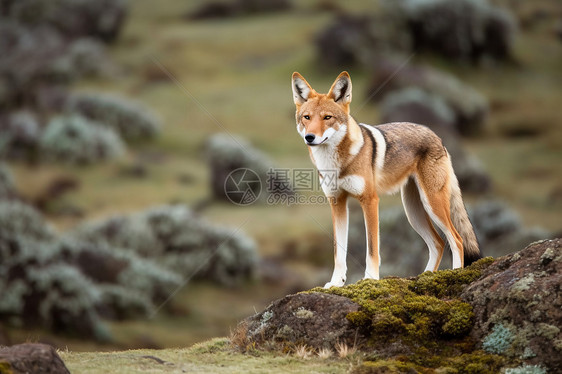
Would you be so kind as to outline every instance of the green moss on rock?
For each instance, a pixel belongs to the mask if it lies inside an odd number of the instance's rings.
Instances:
[[[391,278],[378,281],[372,280],[364,280],[352,285],[320,291],[347,297],[362,306],[359,311],[348,314],[347,318],[355,325],[370,331],[373,340],[395,338],[421,342],[429,339],[443,337],[461,337],[470,331],[473,316],[471,306],[459,300],[443,300],[431,295],[421,295],[416,293],[410,288],[411,280]]]
[[[349,321],[369,332],[375,345],[379,339],[399,339],[406,342],[420,343],[436,339],[462,338],[468,334],[472,325],[473,313],[470,305],[456,298],[467,284],[479,278],[483,269],[494,261],[490,257],[479,261],[468,268],[424,273],[414,279],[388,278],[381,280],[363,280],[348,286],[326,289],[316,288],[310,291],[327,293],[347,297],[361,306],[361,310],[346,315]]]
[[[383,373],[414,373],[431,374],[436,373],[459,374],[491,374],[498,373],[506,361],[500,356],[493,355],[480,351],[473,351],[475,352],[453,356],[426,356],[418,354],[411,357],[400,357],[393,359],[371,361],[367,360],[360,366],[354,370],[354,374]]]
[[[368,337],[368,345],[376,350],[379,360],[369,361],[357,369],[358,373],[414,372],[425,373],[434,373],[437,368],[444,373],[494,373],[499,371],[505,359],[494,352],[474,351],[475,343],[469,336],[473,323],[474,316],[472,306],[460,299],[460,295],[467,285],[481,277],[482,271],[492,263],[493,259],[487,257],[466,268],[424,273],[415,278],[387,278],[380,280],[363,280],[348,286],[326,289],[316,288],[310,291],[332,294],[346,297],[360,305],[360,310],[347,314],[347,319]]]
[[[438,297],[458,297],[462,291],[466,286],[480,277],[484,269],[495,261],[491,256],[480,260],[468,267],[460,269],[446,270],[435,272],[425,272],[417,277],[410,285],[410,288],[417,293],[432,295]]]

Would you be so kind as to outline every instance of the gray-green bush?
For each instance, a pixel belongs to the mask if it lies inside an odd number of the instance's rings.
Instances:
[[[13,323],[39,325],[51,328],[56,331],[71,331],[101,338],[105,336],[105,330],[95,309],[98,301],[99,293],[93,284],[77,269],[63,263],[58,256],[59,252],[56,241],[56,234],[43,220],[39,213],[29,206],[19,201],[5,201],[0,201],[0,317]]]
[[[113,41],[118,36],[127,12],[127,0],[99,0],[95,1],[81,0],[23,0],[11,1],[3,1],[5,15],[23,24],[31,26],[46,25],[54,28],[69,38],[88,36],[95,37],[107,42]]]
[[[2,120],[0,118],[0,155],[10,159],[30,159],[37,150],[41,130],[39,122],[34,114],[31,111],[25,110],[13,112]]]
[[[60,257],[67,263],[79,269],[86,276],[93,281],[100,290],[100,302],[97,307],[105,317],[120,319],[147,316],[155,310],[155,304],[164,301],[181,283],[182,279],[178,274],[158,264],[151,259],[139,257],[135,252],[108,245],[107,243],[94,243],[84,240],[77,240],[73,238],[63,238],[59,244]]]
[[[102,317],[116,319],[147,316],[177,288],[181,285],[182,277],[151,259],[141,257],[133,251],[125,250],[100,243],[92,243],[59,236],[43,219],[35,209],[18,200],[0,200],[0,317],[12,323],[38,325],[58,331],[76,332],[100,339],[108,339],[109,335],[101,321]]]
[[[204,149],[204,154],[211,171],[210,187],[213,198],[221,200],[228,200],[225,190],[228,177],[232,171],[242,168],[249,169],[257,175],[261,184],[248,184],[254,196],[259,196],[259,201],[266,201],[267,197],[273,195],[291,195],[294,193],[292,185],[275,174],[275,172],[267,173],[275,167],[270,158],[265,154],[251,145],[249,141],[240,137],[225,133],[217,133],[209,138],[206,142]]]
[[[471,134],[478,133],[482,127],[489,110],[487,98],[473,88],[465,84],[451,74],[426,66],[410,64],[402,67],[403,60],[392,58],[382,58],[373,65],[373,73],[371,82],[368,86],[367,94],[378,93],[373,98],[379,100],[386,97],[388,93],[401,89],[416,88],[423,91],[427,94],[440,99],[454,112],[454,128],[462,134]]]
[[[316,50],[322,65],[326,64],[333,67],[344,68],[355,65],[362,66],[370,66],[374,60],[394,51],[402,51],[411,49],[411,37],[403,30],[403,26],[398,19],[386,15],[378,16],[342,14],[338,16],[334,21],[317,35],[315,39]]]
[[[254,242],[242,233],[209,223],[181,204],[154,208],[147,211],[127,216],[114,217],[104,221],[83,224],[68,235],[82,240],[122,248],[152,259],[186,279],[208,279],[227,285],[235,284],[254,277],[258,257]]]
[[[412,38],[414,50],[418,51],[426,49],[454,59],[477,62],[483,57],[501,60],[510,57],[513,39],[516,28],[516,19],[506,10],[495,6],[483,0],[429,0],[425,1],[413,0],[401,0],[390,4],[398,6],[400,16],[405,18],[405,23]]]
[[[76,93],[69,97],[66,107],[66,111],[73,114],[77,113],[85,117],[103,124],[112,128],[122,136],[125,140],[140,140],[154,137],[160,131],[160,123],[156,116],[141,104],[115,95],[94,93]]]
[[[401,54],[405,55],[427,51],[441,55],[451,59],[476,63],[482,60],[506,60],[511,57],[513,40],[517,27],[514,16],[508,11],[490,4],[483,0],[389,0],[381,2],[378,14],[340,14],[336,19],[317,35],[315,42],[319,61],[328,66],[341,68],[353,65],[369,68],[376,63],[379,58],[394,54]]]
[[[8,166],[4,163],[0,162],[0,200],[7,199],[15,197],[17,193],[16,190],[13,176]]]
[[[47,159],[74,164],[87,164],[116,158],[124,152],[124,145],[119,135],[110,128],[77,115],[61,116],[54,118],[49,122],[42,135],[40,141],[41,154]]]

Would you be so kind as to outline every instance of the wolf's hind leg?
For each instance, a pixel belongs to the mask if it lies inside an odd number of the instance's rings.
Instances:
[[[451,198],[449,181],[446,177],[442,183],[436,183],[437,178],[426,178],[418,181],[420,195],[424,208],[432,220],[445,235],[449,244],[452,254],[453,268],[463,268],[463,241],[460,235],[454,226],[451,219],[450,198]]]
[[[409,222],[416,232],[420,235],[427,245],[429,252],[429,259],[424,271],[436,271],[439,267],[442,257],[445,243],[435,229],[428,214],[425,210],[420,196],[418,188],[412,176],[401,189],[401,196],[405,211]]]

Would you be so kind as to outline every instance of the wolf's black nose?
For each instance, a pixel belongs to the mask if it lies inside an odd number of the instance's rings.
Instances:
[[[314,141],[315,137],[315,135],[313,134],[307,134],[305,135],[305,139],[308,143],[312,143]]]

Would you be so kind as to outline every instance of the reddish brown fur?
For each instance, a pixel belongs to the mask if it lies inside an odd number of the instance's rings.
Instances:
[[[346,206],[347,196],[351,195],[359,200],[363,209],[368,231],[367,239],[370,265],[376,272],[374,277],[378,277],[379,258],[378,247],[378,211],[379,197],[378,192],[390,192],[404,185],[405,193],[417,193],[417,201],[413,201],[414,208],[419,209],[423,208],[423,198],[431,208],[431,213],[436,217],[431,217],[424,211],[423,219],[438,252],[438,258],[433,270],[437,270],[443,253],[444,243],[433,226],[432,219],[437,218],[440,222],[453,236],[463,267],[463,240],[453,224],[451,217],[451,189],[452,178],[456,179],[451,169],[449,156],[439,137],[426,127],[410,123],[395,123],[380,125],[375,127],[383,136],[386,147],[383,169],[378,169],[374,162],[378,149],[349,113],[351,98],[351,82],[347,73],[343,72],[335,81],[328,94],[320,94],[313,90],[299,73],[293,73],[293,80],[301,79],[307,86],[298,85],[295,96],[297,124],[304,126],[304,132],[319,137],[330,127],[338,131],[342,125],[347,126],[347,131],[336,147],[336,152],[333,156],[339,169],[339,178],[350,176],[358,176],[364,179],[364,187],[361,193],[354,194],[343,190],[331,204],[335,232],[335,220],[347,214]],[[310,90],[306,100],[297,95],[302,88]],[[308,148],[313,164],[317,165],[311,146]],[[349,152],[355,148],[360,149],[356,155]],[[410,183],[406,185],[410,177],[417,185]],[[349,95],[336,97],[349,91]],[[335,256],[339,246],[335,243]],[[343,86],[349,90],[337,90]],[[416,195],[411,195],[411,199],[416,199]]]

